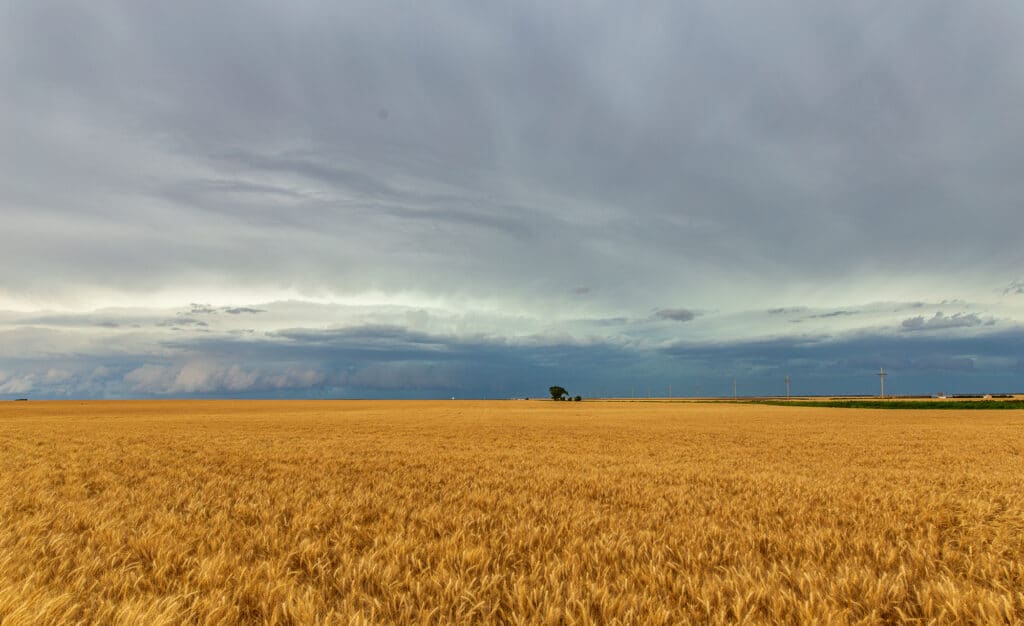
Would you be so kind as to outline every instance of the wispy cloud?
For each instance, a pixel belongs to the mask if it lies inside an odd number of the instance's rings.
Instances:
[[[681,322],[686,322],[691,321],[697,317],[697,313],[688,309],[678,308],[672,309],[660,309],[655,312],[655,317],[660,319]]]
[[[190,326],[197,327],[208,327],[209,323],[203,320],[194,317],[183,315],[181,315],[176,317],[159,322],[157,325],[163,327],[170,327],[172,328]]]
[[[903,320],[902,328],[907,331],[915,331],[938,330],[954,328],[967,328],[985,325],[994,325],[996,321],[992,318],[984,319],[974,313],[956,313],[952,315],[946,315],[941,312],[937,312],[931,317],[917,316]]]
[[[851,316],[859,314],[855,311],[843,310],[837,310],[825,313],[817,314],[808,316],[809,319],[818,319],[838,317]]]
[[[1016,295],[1024,294],[1024,281],[1018,280],[1012,280],[1003,290],[1003,295],[1013,294]]]

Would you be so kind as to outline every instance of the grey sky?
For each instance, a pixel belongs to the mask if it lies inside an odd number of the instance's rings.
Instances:
[[[279,394],[371,394],[525,393],[555,376],[593,387],[616,376],[689,380],[709,371],[771,381],[779,375],[741,353],[765,342],[801,354],[808,337],[837,351],[834,360],[871,370],[898,349],[920,392],[973,364],[964,386],[1019,386],[1019,362],[983,338],[1018,334],[1022,312],[1024,198],[1024,9],[1013,3],[670,2],[645,4],[551,3],[84,3],[14,2],[0,11],[0,207],[7,236],[0,251],[0,395]],[[819,380],[821,393],[859,371],[852,367]],[[683,359],[682,348],[712,356]]]

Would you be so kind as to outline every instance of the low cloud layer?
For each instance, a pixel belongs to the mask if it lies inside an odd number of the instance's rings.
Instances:
[[[0,314],[0,397],[339,397],[519,397],[540,395],[554,383],[583,395],[694,395],[732,395],[731,380],[736,377],[744,394],[779,394],[779,381],[789,374],[804,394],[873,393],[877,368],[884,366],[891,376],[887,384],[893,393],[1009,391],[1019,388],[1024,350],[1024,330],[1001,313],[941,312],[948,303],[883,303],[839,309],[849,315],[797,307],[726,314],[687,315],[691,311],[661,308],[668,316],[549,319],[402,307],[332,306],[294,301],[247,306],[260,314],[226,314],[221,307],[186,306],[177,311],[108,310],[84,314]],[[922,315],[906,319],[907,310],[921,311]],[[205,325],[182,322],[201,318]]]

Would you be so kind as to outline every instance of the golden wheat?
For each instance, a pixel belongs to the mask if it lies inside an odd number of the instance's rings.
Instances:
[[[450,623],[644,624],[773,622],[834,624],[909,621],[948,623],[1017,623],[1024,619],[1024,412],[888,411],[688,403],[416,402],[190,402],[7,403],[0,408],[0,624],[99,623],[138,624],[271,624]]]

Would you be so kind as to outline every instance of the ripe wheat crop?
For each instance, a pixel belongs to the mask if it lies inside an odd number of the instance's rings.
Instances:
[[[1024,614],[1024,411],[891,411],[719,404],[598,402],[191,402],[6,403],[0,407],[0,624],[221,624],[502,623],[591,624],[764,623],[1020,623]]]

